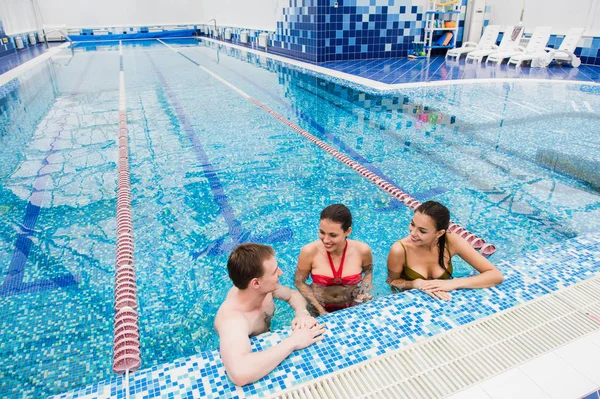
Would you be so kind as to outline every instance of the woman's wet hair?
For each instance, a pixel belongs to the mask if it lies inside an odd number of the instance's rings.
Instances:
[[[352,216],[350,211],[345,205],[341,204],[335,204],[327,206],[321,213],[320,216],[320,220],[329,220],[333,222],[341,224],[342,229],[345,233],[352,225]]]
[[[417,208],[415,212],[418,212],[428,216],[433,220],[435,227],[437,231],[444,230],[444,234],[440,236],[438,242],[439,256],[438,261],[441,267],[452,277],[451,273],[447,269],[444,263],[444,255],[446,243],[446,233],[448,229],[450,221],[450,213],[447,207],[440,203],[435,201],[426,201]]]

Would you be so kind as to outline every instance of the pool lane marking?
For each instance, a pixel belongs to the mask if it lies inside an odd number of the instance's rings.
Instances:
[[[327,130],[313,119],[305,114],[299,109],[296,107],[291,106],[283,101],[278,97],[256,84],[246,77],[241,75],[222,64],[218,65],[228,70],[256,88],[270,97],[305,121],[322,134],[334,144],[338,145],[341,149],[349,155],[356,161],[364,165],[366,168],[387,180],[393,182],[393,180],[387,176],[367,159],[365,158],[353,148],[347,144],[338,137]],[[198,63],[192,60],[180,52],[177,53],[190,60],[196,65],[200,67]],[[344,112],[352,114],[336,104],[332,104],[332,105],[343,110]],[[228,86],[234,90],[239,90],[234,86]],[[221,82],[225,84],[230,84],[226,81]],[[244,96],[245,92],[241,92],[240,95]],[[208,58],[204,54],[200,54],[204,57]],[[366,116],[365,119],[371,121]],[[379,124],[380,129],[383,128]],[[323,100],[330,102],[326,99]]]
[[[268,107],[206,68],[193,61],[198,67],[213,77],[238,93],[290,128],[328,153],[348,167],[359,173],[360,175],[400,201],[404,202],[409,208],[415,210],[420,204],[420,202],[401,190],[393,184],[382,178],[333,148],[324,142]],[[490,255],[497,249],[491,244],[486,243],[481,237],[462,228],[476,238],[472,241],[475,242],[479,239],[483,242],[481,249],[483,253]],[[460,226],[450,221],[449,229],[454,227],[453,231]],[[179,51],[158,39],[162,43],[180,55]]]
[[[63,288],[80,283],[81,277],[78,273],[74,274],[70,273],[61,276],[29,282],[23,282],[26,266],[33,242],[32,237],[35,232],[35,226],[39,218],[49,176],[56,171],[49,159],[58,151],[53,148],[63,132],[65,122],[60,129],[49,146],[44,158],[41,162],[42,166],[38,171],[32,186],[33,190],[27,203],[24,217],[19,229],[11,262],[0,287],[0,297],[10,296],[41,291],[56,288]],[[94,57],[90,56],[78,80],[74,86],[74,92],[78,91],[84,80],[85,75],[92,63]],[[47,52],[48,56],[54,54]]]
[[[293,236],[293,231],[288,228],[278,229],[263,236],[254,236],[249,232],[243,229],[241,222],[236,219],[233,208],[229,203],[224,187],[219,178],[215,168],[211,162],[202,145],[196,131],[171,88],[150,57],[148,56],[151,63],[182,125],[183,129],[192,143],[204,175],[208,181],[213,197],[219,208],[219,212],[225,220],[231,240],[231,242],[225,242],[225,237],[220,238],[201,251],[193,254],[195,258],[204,253],[215,254],[228,254],[235,246],[246,242],[273,243],[285,241]],[[236,92],[244,94],[239,88]],[[227,85],[235,90],[235,86]]]

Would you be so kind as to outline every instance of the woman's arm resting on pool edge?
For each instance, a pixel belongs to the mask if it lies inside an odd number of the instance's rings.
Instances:
[[[491,262],[478,252],[468,243],[462,238],[454,234],[448,234],[447,238],[450,250],[455,254],[459,256],[479,272],[476,276],[460,278],[455,278],[451,280],[436,280],[424,281],[422,288],[424,290],[439,289],[445,291],[467,288],[487,288],[495,286],[503,282],[503,278],[502,274]]]
[[[370,247],[364,243],[360,243],[364,246],[361,248],[362,266],[363,277],[362,280],[362,284],[365,289],[369,289],[371,287],[373,274],[373,264],[372,253]]]
[[[306,245],[301,251],[298,260],[297,268],[294,277],[294,283],[295,285],[306,300],[310,302],[313,307],[322,315],[327,313],[323,307],[315,297],[311,287],[306,284],[308,276],[312,269],[312,261],[313,255],[308,252]]]
[[[392,288],[396,288],[402,290],[418,289],[417,285],[420,280],[408,281],[400,278],[404,265],[404,249],[400,244],[396,242],[392,246],[388,255],[387,263],[388,277],[386,281]]]

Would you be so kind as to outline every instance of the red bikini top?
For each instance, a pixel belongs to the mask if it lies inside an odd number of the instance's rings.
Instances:
[[[347,285],[357,285],[362,279],[362,274],[360,273],[353,275],[346,276],[342,277],[344,261],[348,244],[347,241],[342,255],[342,256],[339,268],[336,272],[330,253],[327,252],[329,262],[333,275],[333,277],[322,275],[317,275],[313,274],[312,279],[313,283],[319,285],[324,286]]]

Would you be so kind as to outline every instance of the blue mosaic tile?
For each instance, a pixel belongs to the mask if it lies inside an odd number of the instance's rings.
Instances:
[[[337,7],[334,2],[319,0],[290,0],[289,5],[284,8],[273,42],[273,52],[311,62],[320,62],[338,60],[399,57],[407,55],[413,41],[420,39],[423,26],[423,7],[415,6],[408,0],[342,0],[337,2]]]
[[[206,352],[168,364],[137,372],[131,378],[130,393],[146,397],[159,397],[255,398],[274,393],[399,349],[411,344],[548,294],[550,289],[557,290],[594,275],[600,270],[600,235],[588,235],[575,238],[529,254],[519,259],[498,263],[505,279],[502,285],[489,289],[463,290],[452,292],[452,300],[448,302],[434,300],[419,291],[409,291],[387,296],[363,305],[320,317],[320,321],[329,327],[325,339],[320,343],[293,353],[270,374],[257,382],[243,387],[236,387],[229,380],[223,368],[218,351]],[[123,397],[123,380],[119,377],[55,397],[64,399],[104,396],[114,398]],[[287,337],[291,331],[287,328],[256,337],[251,340],[253,351],[268,349]]]
[[[565,243],[556,244],[527,255],[513,263],[511,267],[527,276],[530,280],[535,281],[548,290],[555,291],[572,285],[592,277],[597,276],[600,271],[598,267],[600,263],[600,235],[589,234],[574,238]]]

